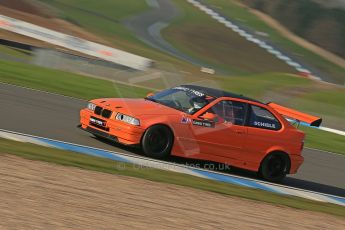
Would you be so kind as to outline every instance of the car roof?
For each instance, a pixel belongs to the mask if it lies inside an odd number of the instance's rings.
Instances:
[[[207,95],[218,98],[221,97],[228,97],[241,99],[258,103],[265,104],[257,100],[241,95],[225,91],[217,89],[205,87],[204,86],[192,85],[181,85],[181,86],[205,93]]]

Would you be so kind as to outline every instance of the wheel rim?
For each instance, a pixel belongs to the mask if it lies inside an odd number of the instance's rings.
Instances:
[[[156,130],[155,130],[151,133],[150,134],[148,138],[148,143],[153,153],[160,153],[164,151],[167,148],[169,140],[168,139],[166,134],[167,133],[160,129]]]
[[[277,155],[273,155],[269,158],[268,163],[268,168],[267,166],[268,171],[268,175],[272,178],[278,177],[285,174],[286,168],[286,164],[283,158]]]

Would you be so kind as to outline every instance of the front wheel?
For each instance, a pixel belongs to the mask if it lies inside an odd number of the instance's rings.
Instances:
[[[143,150],[145,154],[146,155],[150,157],[162,159],[170,155],[170,153],[173,143],[173,135],[171,131],[168,127],[161,125],[155,125],[147,129],[143,136],[141,144]]]
[[[259,174],[262,178],[268,181],[273,182],[281,182],[285,177],[288,173],[290,168],[290,161],[288,156],[284,153],[279,152],[275,152],[266,156],[262,162],[260,167]]]

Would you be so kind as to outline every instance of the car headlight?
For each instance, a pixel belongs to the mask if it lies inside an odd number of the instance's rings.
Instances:
[[[96,105],[90,102],[89,104],[88,102],[87,108],[93,111],[95,110],[96,106]]]
[[[139,120],[135,118],[121,113],[117,113],[116,118],[115,116],[116,120],[118,120],[134,125],[138,126],[140,125],[140,121]]]

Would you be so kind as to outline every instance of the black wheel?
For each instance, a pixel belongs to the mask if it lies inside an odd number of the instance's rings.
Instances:
[[[289,158],[285,153],[279,152],[275,152],[266,156],[262,162],[260,167],[259,174],[262,178],[268,181],[273,182],[279,182],[283,180],[288,173],[290,169],[290,162]]]
[[[147,156],[161,159],[166,157],[170,155],[170,153],[173,143],[173,135],[171,131],[168,127],[161,125],[155,125],[147,129],[143,136],[141,144],[144,152]]]

